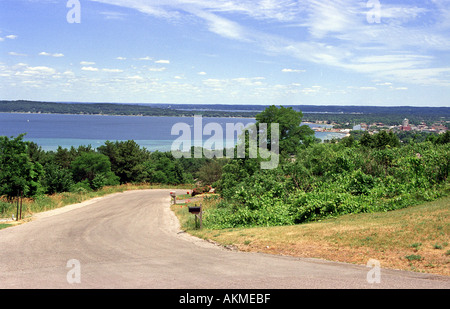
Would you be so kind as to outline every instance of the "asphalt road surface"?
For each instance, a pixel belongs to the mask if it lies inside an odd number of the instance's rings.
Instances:
[[[379,270],[370,267],[320,260],[231,251],[180,232],[177,219],[170,209],[170,190],[141,190],[114,194],[109,196],[39,214],[36,219],[28,223],[0,230],[0,288],[21,288],[56,289],[89,288],[207,289],[293,289],[335,288],[344,289],[374,288],[417,289],[450,288],[450,277],[383,269]]]

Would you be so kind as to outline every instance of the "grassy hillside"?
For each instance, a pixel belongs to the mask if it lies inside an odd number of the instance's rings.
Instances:
[[[196,236],[214,241],[223,245],[233,246],[243,251],[261,252],[302,257],[310,257],[365,265],[370,258],[380,261],[381,267],[445,275],[450,275],[450,196],[441,199],[423,204],[389,212],[352,214],[315,222],[286,226],[243,228],[212,230],[207,229],[197,230],[193,227],[194,218],[188,213],[186,204],[171,206],[179,217],[184,229]],[[203,201],[203,205],[206,209],[213,206],[214,202]]]

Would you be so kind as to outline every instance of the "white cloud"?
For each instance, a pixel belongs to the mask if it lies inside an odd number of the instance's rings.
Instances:
[[[56,70],[52,68],[44,66],[29,67],[29,66],[22,72],[24,76],[25,75],[46,75],[55,74],[56,72]]]
[[[381,15],[380,18],[383,19],[387,18],[390,19],[396,19],[397,21],[406,22],[410,20],[413,20],[424,14],[428,12],[428,9],[422,8],[415,6],[404,6],[392,5],[384,3],[380,11]]]
[[[305,70],[294,69],[290,69],[286,68],[281,70],[283,71],[281,72],[288,73],[292,73],[292,72],[296,73],[305,72]]]
[[[354,10],[354,4],[347,0],[342,0],[338,1],[328,2],[318,1],[307,1],[308,9],[308,17],[305,25],[308,29],[311,35],[316,38],[322,38],[330,34],[344,32],[355,27],[358,20]]]
[[[96,62],[82,61],[79,63],[84,66],[94,65],[95,63]]]
[[[155,63],[162,64],[170,64],[170,61],[168,60],[158,60],[156,61],[155,62]]]
[[[138,60],[143,61],[148,61],[152,60],[152,58],[148,56],[144,57],[138,58]]]
[[[20,53],[14,52],[9,52],[8,54],[12,56],[27,56],[27,54]]]
[[[42,52],[38,54],[41,56],[45,56],[58,57],[64,57],[64,54],[60,53],[53,53],[53,54],[46,52]]]
[[[120,69],[113,69],[103,68],[102,71],[106,72],[115,73],[119,73],[124,71]]]
[[[161,72],[166,70],[166,69],[165,67],[162,67],[158,68],[149,68],[149,71],[156,72]]]
[[[93,67],[89,66],[87,67],[82,67],[81,70],[86,71],[97,72],[98,70],[98,68]]]
[[[209,30],[221,36],[232,39],[243,40],[247,40],[247,35],[244,27],[242,27],[237,23],[204,10],[200,9],[192,9],[192,8],[188,11],[191,13],[198,17],[199,17],[207,22]]]
[[[202,71],[203,72],[199,72],[196,74],[201,75],[207,75],[207,73]]]
[[[15,35],[8,35],[6,36],[5,37],[5,38],[10,39],[15,39],[19,36]]]
[[[124,57],[119,57],[121,56],[114,58],[117,60],[124,60],[128,59]]]
[[[133,75],[135,76],[131,76],[127,77],[128,79],[133,80],[141,80],[145,79],[143,77],[138,75]]]
[[[123,13],[110,11],[106,11],[104,12],[100,12],[101,15],[105,17],[105,19],[110,20],[124,20],[127,15]]]

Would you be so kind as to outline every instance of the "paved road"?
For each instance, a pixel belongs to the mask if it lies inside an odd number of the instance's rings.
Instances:
[[[34,221],[14,227],[0,230],[0,288],[178,288],[264,289],[333,288],[450,288],[449,278],[416,273],[381,269],[379,283],[367,283],[368,267],[313,259],[304,259],[253,253],[230,251],[192,237],[179,231],[178,222],[169,208],[169,190],[142,190],[115,194],[84,203],[40,214]]]

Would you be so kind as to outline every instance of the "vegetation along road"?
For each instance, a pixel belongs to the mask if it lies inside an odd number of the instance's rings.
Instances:
[[[179,230],[179,222],[170,208],[170,190],[156,189],[123,192],[38,214],[31,222],[0,230],[0,288],[235,288],[406,288],[450,288],[450,281],[448,277],[402,271],[383,269],[372,277],[377,268],[306,258],[301,258],[233,251],[193,237]]]

